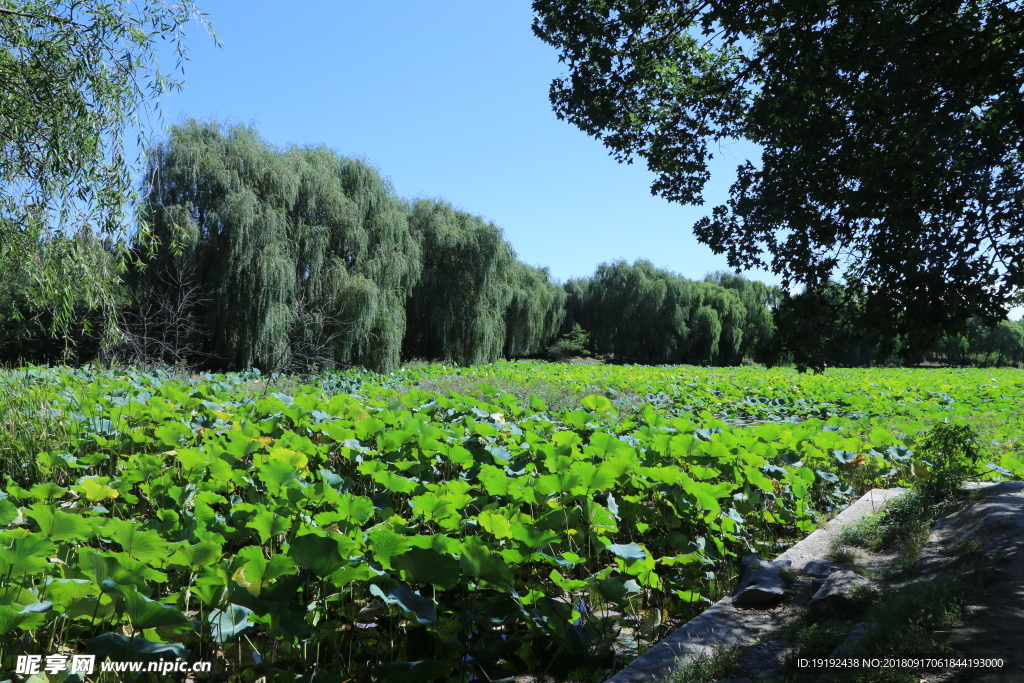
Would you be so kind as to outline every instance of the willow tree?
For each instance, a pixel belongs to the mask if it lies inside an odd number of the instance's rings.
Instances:
[[[692,333],[690,341],[689,354],[691,361],[703,364],[711,364],[719,352],[719,346],[722,328],[722,323],[715,309],[707,305],[702,305],[695,312],[692,325]]]
[[[506,313],[506,340],[504,353],[507,358],[531,356],[540,352],[553,340],[560,328],[565,314],[566,292],[562,287],[552,282],[547,268],[538,268],[519,262],[515,268],[517,272],[513,282],[513,291]]]
[[[159,71],[155,48],[162,38],[174,43],[180,61],[187,57],[184,28],[192,17],[208,27],[206,18],[190,0],[161,1],[89,0],[5,0],[0,3],[0,161],[0,280],[16,281],[29,272],[33,283],[23,292],[34,307],[44,309],[51,332],[65,333],[92,308],[109,313],[117,307],[117,258],[102,268],[111,243],[122,246],[127,222],[124,210],[138,202],[131,180],[132,168],[125,154],[124,133],[140,122],[165,91],[182,87],[180,82]],[[110,325],[104,325],[108,338],[117,331]],[[104,315],[104,322],[113,322],[113,316]]]
[[[408,329],[403,349],[406,357],[445,361],[468,365],[491,362],[500,358],[506,345],[506,313],[515,293],[521,273],[513,251],[499,227],[480,217],[455,209],[447,202],[422,198],[413,203],[408,216],[409,231],[419,242],[422,254],[422,275],[407,303]]]
[[[571,278],[562,285],[566,295],[564,306],[565,311],[560,330],[561,334],[568,334],[577,325],[584,327],[584,306],[587,300],[590,278]]]
[[[742,340],[736,353],[737,361],[750,357],[756,359],[763,358],[765,348],[772,340],[775,330],[772,311],[779,303],[781,295],[780,288],[767,285],[761,282],[750,280],[738,274],[720,271],[708,275],[704,280],[718,285],[736,294],[745,309]]]
[[[359,364],[386,371],[398,365],[405,322],[403,303],[420,273],[418,246],[407,230],[404,207],[377,172],[364,163],[340,156],[324,147],[278,150],[262,140],[254,128],[190,121],[172,128],[168,139],[150,150],[146,216],[164,247],[142,277],[151,279],[184,259],[204,295],[199,314],[208,337],[205,350],[231,368],[283,369],[293,365],[293,359]]]
[[[742,349],[745,336],[747,311],[740,298],[734,291],[709,281],[696,283],[697,304],[695,310],[706,305],[713,310],[719,323],[718,332],[718,342],[714,345],[715,350],[709,359],[704,359],[702,350],[699,362],[712,362],[717,365],[735,365],[742,361]]]
[[[666,271],[655,268],[649,261],[640,260],[631,265],[623,261],[601,264],[589,284],[583,325],[591,334],[596,352],[613,354],[618,361],[644,363],[670,363],[683,362],[682,351],[685,347],[688,334],[687,321],[691,296],[689,281]]]

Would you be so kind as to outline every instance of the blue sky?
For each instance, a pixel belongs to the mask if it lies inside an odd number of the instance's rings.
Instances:
[[[227,0],[196,0],[220,36],[222,49],[195,23],[188,28],[189,61],[185,63],[183,91],[165,96],[161,104],[168,124],[192,117],[255,125],[266,140],[279,145],[324,144],[348,156],[364,158],[379,168],[403,198],[438,197],[500,225],[524,262],[548,267],[558,280],[592,274],[601,261],[645,259],[695,280],[728,266],[724,256],[716,256],[692,235],[692,224],[725,199],[737,165],[758,153],[754,146],[739,142],[716,153],[703,206],[686,207],[650,195],[653,176],[642,163],[618,164],[601,143],[556,117],[547,98],[550,81],[565,72],[554,50],[532,35],[530,0],[447,0],[430,4],[420,0],[279,2]],[[175,68],[173,49],[161,50],[163,71]],[[780,280],[770,273],[753,271],[745,275],[773,284]]]

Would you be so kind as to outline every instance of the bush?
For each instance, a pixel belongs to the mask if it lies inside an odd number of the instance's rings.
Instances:
[[[572,330],[568,333],[564,335],[547,349],[547,354],[550,359],[557,362],[566,360],[571,357],[584,356],[592,355],[590,351],[586,350],[586,346],[590,343],[590,335],[578,324],[574,324]]]

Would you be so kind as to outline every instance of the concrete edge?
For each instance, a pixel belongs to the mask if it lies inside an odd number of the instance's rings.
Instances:
[[[721,647],[752,644],[759,636],[761,629],[751,625],[747,613],[732,606],[732,597],[728,595],[663,639],[609,679],[605,683],[650,683],[664,680],[677,668],[700,657],[709,655]],[[774,559],[791,561],[793,570],[799,572],[808,562],[824,559],[840,529],[880,510],[886,501],[903,493],[907,489],[873,489],[845,509],[824,527],[813,532]]]

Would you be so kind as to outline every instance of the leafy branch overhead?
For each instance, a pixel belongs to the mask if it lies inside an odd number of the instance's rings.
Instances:
[[[125,147],[124,132],[142,121],[162,93],[179,88],[181,83],[160,71],[154,49],[160,39],[170,40],[176,47],[179,68],[186,58],[184,27],[193,16],[206,26],[206,18],[190,0],[134,2],[34,0],[19,2],[0,1],[0,126],[0,266],[33,272],[38,285],[37,297],[56,311],[54,325],[65,328],[72,320],[74,299],[83,292],[90,304],[111,308],[113,272],[87,267],[90,256],[67,244],[62,257],[81,267],[40,268],[37,252],[41,241],[51,242],[59,249],[73,231],[82,229],[117,241],[127,225],[125,209],[137,203]]]
[[[601,140],[619,162],[642,158],[657,176],[651,191],[672,201],[699,204],[717,143],[741,138],[760,145],[762,157],[740,165],[728,201],[694,226],[697,237],[737,268],[769,267],[787,284],[804,284],[813,291],[844,270],[848,298],[859,300],[850,314],[889,351],[899,343],[908,353],[947,333],[958,333],[971,316],[1001,319],[1024,282],[1021,106],[1024,101],[1024,13],[1017,2],[816,2],[789,0],[768,5],[733,0],[704,2],[653,0],[582,1],[534,0],[534,33],[555,48],[570,73],[552,83],[551,98],[556,114]],[[795,337],[789,343],[807,360],[814,352]]]

